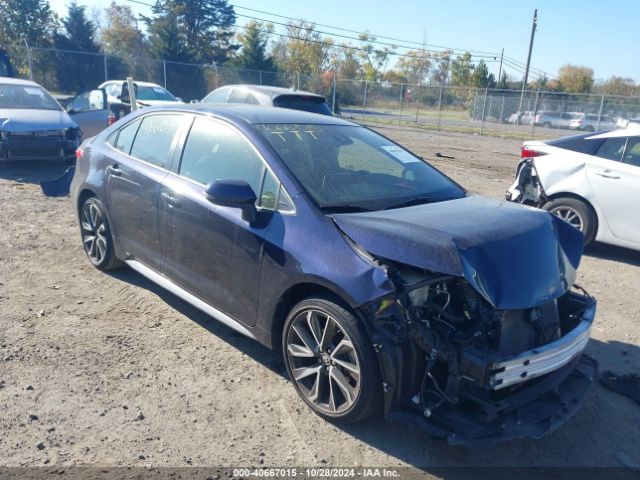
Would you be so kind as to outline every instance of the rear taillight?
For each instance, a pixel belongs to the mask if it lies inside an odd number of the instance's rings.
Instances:
[[[83,149],[79,147],[80,148],[77,148],[75,153],[76,159],[76,160],[80,160],[84,155],[84,153]]]
[[[109,126],[116,122],[117,118],[115,114],[112,112],[111,111],[108,115],[107,122],[108,126]]]
[[[521,148],[521,158],[531,158],[541,156],[546,154],[543,152],[537,151],[527,147],[523,145]]]

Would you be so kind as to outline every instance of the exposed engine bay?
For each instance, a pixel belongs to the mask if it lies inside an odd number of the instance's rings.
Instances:
[[[372,336],[381,361],[385,384],[386,413],[390,419],[420,425],[433,435],[446,438],[450,444],[496,441],[528,436],[539,437],[563,423],[576,409],[580,399],[595,378],[597,367],[595,361],[583,355],[595,311],[595,301],[585,292],[570,291],[556,299],[532,308],[498,311],[462,278],[436,274],[384,261],[388,274],[398,293],[371,306],[375,318]]]

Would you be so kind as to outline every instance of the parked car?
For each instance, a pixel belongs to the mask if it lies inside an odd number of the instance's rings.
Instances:
[[[534,120],[534,112],[530,111],[525,111],[521,113],[518,112],[511,114],[507,120],[508,123],[523,125],[531,125]]]
[[[382,407],[388,419],[415,424],[453,444],[542,436],[572,416],[595,377],[597,364],[583,353],[595,312],[595,300],[572,289],[582,250],[582,234],[558,218],[543,211],[471,195],[424,160],[374,131],[330,116],[259,106],[198,105],[143,109],[124,118],[81,146],[72,188],[73,207],[77,213],[83,246],[91,263],[102,271],[126,265],[241,333],[281,352],[293,385],[308,407],[324,418],[345,422],[366,418]]]
[[[332,115],[331,109],[327,104],[323,96],[304,91],[271,86],[245,85],[228,85],[217,89],[209,93],[201,102],[211,104],[222,104],[227,103],[271,106],[306,111],[319,114],[328,115]]]
[[[616,128],[616,120],[607,115],[587,114],[580,114],[579,116],[570,121],[570,129],[588,131],[592,132],[598,130],[607,130]]]
[[[0,82],[0,160],[51,160],[70,161],[75,158],[75,152],[80,142],[81,132],[77,125],[61,106],[44,88],[32,81],[1,77]]]
[[[548,128],[564,128],[569,129],[570,127],[571,121],[579,117],[582,113],[574,112],[556,112],[542,111],[537,113],[534,119],[534,124]]]
[[[619,128],[635,127],[640,126],[640,118],[634,118],[626,119],[628,118],[619,117],[616,122],[616,127]]]
[[[148,82],[134,81],[135,96],[140,106],[147,106],[172,105],[178,102],[182,102],[181,98],[175,96],[165,88],[157,84]],[[126,80],[110,80],[98,86],[99,89],[104,89],[107,94],[109,103],[129,102],[128,88]]]
[[[522,157],[514,183],[507,192],[507,200],[541,207],[562,218],[581,231],[587,244],[595,240],[606,243],[640,250],[640,208],[634,199],[640,198],[640,127],[595,134],[586,134],[547,141],[526,141],[522,147]]]

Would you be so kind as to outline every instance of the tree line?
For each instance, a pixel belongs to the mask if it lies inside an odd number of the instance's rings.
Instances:
[[[0,45],[26,45],[37,47],[31,61],[40,81],[61,91],[72,92],[94,87],[104,80],[106,70],[110,79],[132,75],[136,78],[158,80],[164,77],[174,93],[188,99],[198,96],[220,83],[220,68],[231,67],[239,71],[265,71],[262,83],[300,86],[326,92],[334,78],[376,82],[418,85],[429,84],[479,88],[520,89],[521,81],[503,71],[499,79],[494,77],[484,59],[477,61],[470,52],[455,56],[452,51],[431,52],[425,49],[406,50],[381,42],[372,34],[359,34],[357,42],[338,42],[319,31],[314,24],[303,21],[288,21],[283,33],[276,33],[274,25],[253,20],[242,26],[236,26],[236,13],[227,0],[155,0],[148,15],[136,15],[129,5],[114,2],[103,10],[91,10],[73,1],[64,17],[60,17],[52,11],[47,0],[0,0]],[[561,67],[556,79],[538,78],[528,84],[529,89],[574,93],[599,93],[630,96],[638,91],[638,87],[631,79],[615,76],[596,85],[592,68],[568,64]],[[10,49],[12,60],[23,75],[28,66],[19,49]],[[225,81],[248,81],[258,84],[258,77],[238,74],[237,78],[226,78]],[[167,72],[162,60],[173,63]],[[88,55],[79,56],[71,51],[81,51]],[[192,64],[209,66],[205,70]]]

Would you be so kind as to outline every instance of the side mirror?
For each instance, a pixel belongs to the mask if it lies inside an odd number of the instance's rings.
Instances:
[[[242,210],[242,218],[250,224],[254,223],[257,218],[257,210],[255,204],[257,197],[253,190],[246,181],[240,180],[215,180],[205,187],[205,194],[208,200],[217,205],[238,208]]]

